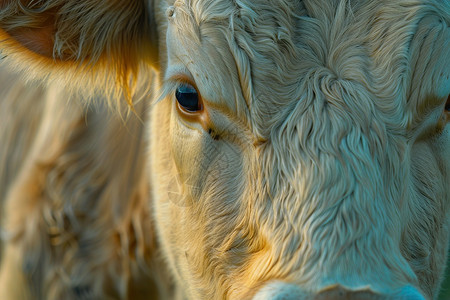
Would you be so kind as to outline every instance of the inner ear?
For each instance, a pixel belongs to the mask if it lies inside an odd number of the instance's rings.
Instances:
[[[43,5],[39,2],[34,3],[30,0],[14,1],[0,0],[0,7],[2,10],[2,15],[0,15],[1,22],[1,26],[5,33],[12,39],[16,41],[22,46],[38,54],[48,57],[52,57],[54,45],[56,29],[56,17],[57,9],[47,4]]]
[[[21,45],[30,50],[38,54],[48,57],[52,57],[53,53],[55,30],[54,21],[50,17],[47,22],[42,26],[35,28],[20,28],[14,29],[7,33],[13,38],[18,41]]]

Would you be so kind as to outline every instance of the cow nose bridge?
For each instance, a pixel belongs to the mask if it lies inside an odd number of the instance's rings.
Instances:
[[[305,293],[299,286],[282,282],[271,282],[260,289],[251,300],[426,300],[415,287],[410,286],[406,286],[392,293],[384,294],[379,294],[367,289],[354,291],[346,289],[340,286],[335,286],[324,290],[316,294]]]

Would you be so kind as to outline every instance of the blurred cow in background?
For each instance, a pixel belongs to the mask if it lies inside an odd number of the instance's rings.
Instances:
[[[450,2],[438,0],[359,1],[343,0],[251,0],[167,0],[0,0],[0,47],[2,56],[0,79],[0,189],[2,236],[0,299],[240,299],[269,300],[282,299],[431,299],[437,297],[445,266],[450,226],[450,135],[449,114],[450,72]]]

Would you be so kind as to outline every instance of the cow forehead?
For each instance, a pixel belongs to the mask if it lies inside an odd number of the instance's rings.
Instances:
[[[188,69],[194,69],[200,83],[206,85],[207,100],[221,102],[237,113],[249,108],[250,113],[241,116],[250,116],[259,135],[269,135],[261,128],[271,128],[283,121],[292,109],[300,102],[311,103],[301,100],[306,96],[312,101],[329,102],[346,110],[354,108],[362,112],[373,107],[358,107],[358,103],[370,101],[386,101],[379,106],[388,107],[398,107],[403,95],[396,95],[394,91],[387,90],[383,82],[382,70],[374,70],[374,62],[382,66],[391,60],[404,56],[408,42],[407,38],[397,40],[402,42],[390,45],[381,45],[385,40],[375,39],[368,32],[373,23],[367,20],[381,12],[381,6],[374,4],[367,8],[368,12],[362,7],[349,8],[346,1],[318,1],[323,7],[330,6],[329,10],[336,12],[331,16],[324,13],[321,18],[308,16],[302,2],[280,1],[275,4],[262,1],[231,1],[176,1],[173,22],[179,33],[192,43],[196,43],[198,47],[184,47],[187,58],[183,64],[192,64]],[[390,74],[389,82],[399,80],[404,68]],[[381,47],[394,49],[385,52],[391,57],[376,57]],[[405,26],[397,35],[412,29]],[[397,122],[401,123],[400,116],[394,116]],[[378,80],[377,85],[369,86]],[[353,108],[351,102],[357,103]]]
[[[231,79],[233,91],[231,95],[220,95],[216,96],[232,101],[241,98],[239,104],[251,107],[255,104],[255,82],[264,81],[264,85],[271,89],[272,85],[267,85],[272,79],[276,79],[278,83],[283,83],[279,78],[286,74],[283,66],[294,63],[288,56],[294,54],[294,44],[293,40],[296,23],[291,14],[295,13],[297,4],[292,4],[292,9],[283,9],[278,5],[269,5],[261,3],[240,1],[241,2],[215,1],[175,1],[174,6],[174,12],[169,13],[178,34],[174,40],[168,42],[175,50],[176,54],[190,70],[194,69],[193,75],[200,75],[199,82],[214,87],[207,90],[218,90],[222,82]],[[285,84],[276,84],[279,90],[285,90]],[[283,48],[290,48],[291,53],[286,53]],[[212,94],[210,101],[217,100]],[[264,48],[267,53],[259,53]],[[267,94],[276,94],[278,90]]]
[[[217,36],[208,37],[204,36],[200,37],[196,33],[181,31],[176,28],[169,27],[167,37],[168,59],[168,67],[165,73],[165,80],[169,83],[180,76],[185,76],[191,81],[195,83],[204,101],[214,106],[226,107],[234,111],[239,110],[237,106],[245,103],[245,101],[237,101],[235,90],[239,90],[238,72],[235,63],[228,46],[222,35],[218,39]]]

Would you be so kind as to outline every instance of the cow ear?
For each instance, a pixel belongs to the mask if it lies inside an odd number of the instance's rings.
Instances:
[[[417,25],[416,31],[410,45],[410,55],[411,77],[408,105],[410,113],[411,126],[416,126],[422,121],[427,112],[436,107],[440,107],[444,110],[448,103],[450,91],[450,16],[449,12],[450,6],[444,2],[441,8],[438,8],[421,19]]]
[[[68,80],[80,83],[85,86],[86,84],[103,85],[101,78],[110,82],[113,76],[116,84],[127,89],[131,80],[136,77],[140,64],[144,60],[151,64],[156,65],[157,59],[157,50],[156,25],[154,21],[152,5],[153,1],[149,0],[109,0],[105,1],[91,0],[0,0],[0,50],[3,57],[15,68],[24,69],[33,76],[47,79],[62,76]]]

